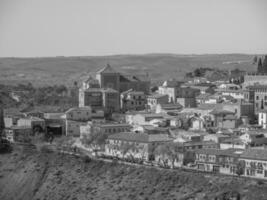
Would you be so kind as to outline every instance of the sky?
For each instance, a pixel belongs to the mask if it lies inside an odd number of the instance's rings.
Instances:
[[[163,53],[186,54],[244,53],[251,54],[267,54],[267,0],[0,0],[0,57],[37,57],[60,56],[78,56],[127,54]]]

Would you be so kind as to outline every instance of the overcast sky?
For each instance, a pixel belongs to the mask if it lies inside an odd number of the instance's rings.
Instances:
[[[267,53],[267,0],[262,0],[0,0],[0,57],[20,56],[18,57],[65,56],[101,55],[122,54],[165,53],[192,54],[217,53],[244,53],[257,54]]]

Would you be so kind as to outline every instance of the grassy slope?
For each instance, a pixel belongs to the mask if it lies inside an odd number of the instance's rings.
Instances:
[[[186,73],[198,67],[207,67],[227,70],[237,68],[251,71],[256,69],[256,66],[251,64],[253,56],[251,55],[234,54],[224,55],[192,55],[192,56],[168,54],[149,54],[145,55],[123,55],[91,57],[65,57],[43,58],[0,58],[0,83],[18,83],[30,81],[38,85],[49,84],[71,84],[76,80],[81,80],[85,78],[89,72],[93,72],[109,63],[117,70],[120,71],[138,73],[148,71],[153,80],[181,77]],[[222,64],[228,61],[249,61],[239,64],[232,63],[230,64]]]
[[[0,155],[0,200],[41,199],[39,200],[49,199],[57,200],[58,199],[110,199],[122,199],[126,200],[131,199],[173,199],[189,199],[195,197],[198,199],[214,199],[214,197],[223,193],[236,190],[242,195],[242,199],[250,200],[255,199],[260,200],[267,196],[267,184],[258,185],[256,181],[251,181],[237,180],[230,177],[205,176],[200,174],[178,171],[150,169],[142,167],[138,168],[122,165],[92,161],[89,163],[84,163],[81,159],[50,153],[41,153],[30,151],[25,151],[18,149],[11,155]]]

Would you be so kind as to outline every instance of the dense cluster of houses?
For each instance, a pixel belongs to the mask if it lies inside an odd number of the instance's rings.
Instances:
[[[267,178],[267,75],[252,75],[242,74],[244,83],[234,84],[233,78],[241,79],[233,76],[229,81],[219,81],[211,82],[203,78],[193,78],[186,82],[174,80],[164,81],[154,92],[150,92],[150,83],[148,75],[127,75],[118,73],[109,64],[106,67],[97,72],[95,78],[90,76],[82,85],[79,91],[79,107],[72,108],[63,113],[47,113],[34,111],[26,113],[14,113],[6,112],[4,117],[6,137],[13,142],[24,142],[30,139],[32,135],[43,132],[77,138],[87,150],[98,154],[120,159],[129,159],[154,163],[167,167],[189,167],[193,169],[210,172],[260,178]]]

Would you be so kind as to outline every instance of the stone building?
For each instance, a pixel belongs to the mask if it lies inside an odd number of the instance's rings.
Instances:
[[[260,110],[262,110],[267,109],[267,82],[266,85],[257,85],[249,86],[247,87],[248,93],[246,96],[246,100],[247,98],[249,102],[253,103],[255,107],[254,107],[256,115]],[[266,79],[267,81],[267,77],[266,75]]]
[[[105,113],[109,113],[116,112],[120,110],[120,97],[119,92],[113,89],[109,88],[89,88],[85,90],[80,88],[79,92],[79,107],[90,106],[94,109],[99,109],[103,108],[105,112]]]
[[[107,66],[100,70],[96,72],[96,79],[90,78],[83,83],[83,87],[84,89],[93,88],[111,88],[120,92],[120,93],[131,89],[135,91],[141,91],[145,93],[146,94],[148,94],[150,90],[150,82],[149,78],[147,74],[122,74],[116,71],[108,64]]]
[[[145,109],[146,99],[144,92],[140,91],[136,91],[131,90],[127,91],[126,91],[122,93],[121,94],[121,100],[120,98],[121,103],[121,107],[122,111],[137,110],[143,110]]]

